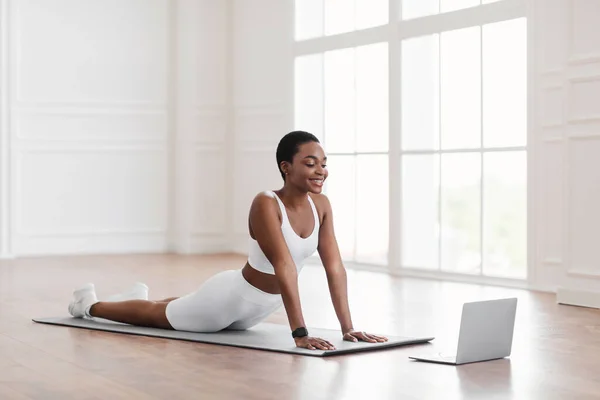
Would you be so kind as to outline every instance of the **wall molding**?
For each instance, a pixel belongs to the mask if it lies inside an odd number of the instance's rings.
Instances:
[[[542,262],[544,265],[553,266],[559,266],[563,265],[563,261],[561,258],[551,257],[545,257]]]
[[[600,308],[600,292],[586,291],[574,289],[559,287],[557,290],[557,303],[565,305],[579,306],[593,308]]]
[[[565,108],[563,103],[560,115],[556,115],[552,114],[550,116],[554,119],[549,122],[547,118],[543,118],[543,113],[546,109],[548,104],[547,99],[549,99],[551,95],[555,94],[563,99],[565,91],[565,87],[561,84],[561,85],[552,84],[541,87],[541,91],[543,95],[543,99],[540,103],[536,105],[536,109],[540,111],[540,127],[544,129],[545,128],[554,128],[563,127],[565,123]]]
[[[253,144],[254,142],[249,141],[245,143],[243,142],[238,145],[238,151],[245,153],[274,153],[275,149],[272,145],[263,144],[265,145],[257,144]]]
[[[562,87],[562,83],[555,83],[558,81],[562,82],[564,71],[564,69],[560,68],[551,68],[553,69],[548,69],[540,72],[539,74],[542,80],[546,79],[550,81],[554,80],[554,82],[550,84],[542,85],[541,88],[551,87],[555,86]]]
[[[61,231],[39,231],[17,230],[16,235],[27,238],[37,238],[60,237],[70,237],[75,238],[99,236],[126,235],[166,235],[167,230],[163,228],[156,228],[154,229],[97,229],[83,230]]]
[[[88,109],[69,110],[65,109],[13,109],[14,116],[11,120],[11,130],[15,138],[19,140],[42,140],[48,142],[89,142],[93,141],[120,142],[132,141],[137,142],[154,142],[167,141],[168,123],[168,112],[164,110],[125,110],[103,109],[92,110]],[[34,125],[25,130],[23,126],[27,121],[31,122],[31,117],[62,117],[79,119],[84,118],[81,129],[86,130],[85,125],[94,124],[103,119],[115,119],[109,122],[111,126],[118,126],[124,123],[131,126],[131,119],[135,118],[136,129],[137,133],[131,134],[123,134],[127,129],[119,128],[116,133],[109,133],[111,129],[107,127],[104,132],[93,128],[94,134],[81,135],[74,132],[68,133],[59,132],[48,135],[44,133],[39,133],[39,128]],[[65,127],[69,128],[69,123],[63,119],[58,121],[38,119],[37,125],[43,125],[45,131],[50,126],[60,131]],[[26,131],[33,132],[27,135]]]
[[[10,108],[9,85],[10,81],[9,70],[9,51],[10,13],[8,0],[0,0],[0,257],[12,258],[12,252],[11,227],[12,221],[12,208],[10,192],[11,188],[10,184],[11,170],[10,114]]]
[[[569,268],[566,272],[568,276],[578,277],[589,278],[600,279],[600,271],[596,271],[583,268]]]
[[[552,144],[561,143],[565,141],[565,138],[562,136],[552,136],[544,135],[542,142],[549,144]]]
[[[589,132],[591,133],[583,133],[571,134],[569,135],[569,139],[574,141],[593,140],[600,140],[600,132],[595,133]],[[598,120],[600,123],[600,118]]]
[[[591,53],[573,53],[575,41],[574,26],[575,26],[574,15],[574,11],[576,7],[576,0],[568,0],[568,19],[566,22],[568,25],[568,33],[567,50],[568,58],[567,60],[568,64],[573,65],[589,64],[590,63],[600,62],[600,53],[593,52]]]
[[[85,100],[81,99],[59,100],[40,99],[24,100],[18,95],[13,104],[14,107],[20,109],[42,109],[65,108],[75,109],[76,108],[101,109],[109,109],[113,108],[126,109],[137,109],[146,110],[167,109],[169,105],[163,102],[141,101],[113,100],[109,101],[97,100]]]
[[[224,147],[225,147],[224,143],[220,143],[208,142],[200,140],[196,140],[193,142],[194,146],[194,151],[197,153],[217,152],[221,152],[224,151]]]
[[[600,113],[596,114],[579,116],[575,115],[573,108],[574,107],[573,88],[576,84],[579,84],[589,82],[596,82],[600,83],[600,73],[595,73],[582,76],[572,76],[567,79],[568,84],[567,89],[566,97],[568,104],[566,117],[568,122],[572,123],[583,122],[588,122],[593,121],[600,120]]]
[[[586,64],[600,63],[600,53],[591,53],[587,54],[582,54],[578,55],[570,56],[568,60],[568,64],[574,66]]]
[[[14,151],[17,155],[41,153],[42,154],[50,153],[51,154],[56,154],[99,153],[116,153],[127,152],[131,153],[142,152],[155,152],[157,153],[169,151],[167,142],[160,146],[153,146],[142,144],[121,145],[117,146],[113,145],[105,145],[101,147],[93,147],[78,145],[80,146],[44,147],[22,146]]]
[[[194,110],[194,115],[200,117],[228,117],[230,112],[230,107],[226,105],[218,105],[196,104]]]
[[[223,236],[227,234],[227,233],[224,229],[220,230],[216,230],[208,229],[204,230],[200,229],[195,229],[197,230],[192,230],[189,234],[190,237],[208,237]]]
[[[233,115],[235,119],[247,117],[264,116],[272,116],[287,115],[289,112],[289,108],[285,104],[281,103],[277,103],[269,105],[238,105],[233,108]]]

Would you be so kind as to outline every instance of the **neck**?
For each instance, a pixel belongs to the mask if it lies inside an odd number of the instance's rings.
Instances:
[[[287,207],[294,209],[305,205],[308,194],[306,191],[302,191],[297,188],[293,187],[291,184],[285,183],[283,187],[278,191],[278,194]]]

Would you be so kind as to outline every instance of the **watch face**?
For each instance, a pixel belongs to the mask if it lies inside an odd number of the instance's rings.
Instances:
[[[308,332],[306,328],[298,328],[292,332],[292,336],[295,337],[303,337],[308,335]]]

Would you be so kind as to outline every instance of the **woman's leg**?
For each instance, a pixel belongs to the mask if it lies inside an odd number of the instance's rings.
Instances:
[[[176,300],[180,297],[172,297],[168,298],[160,300],[156,300],[155,302],[164,303],[168,303],[172,301]]]
[[[145,300],[131,300],[119,302],[98,302],[92,305],[89,311],[90,316],[128,324],[132,325],[165,329],[173,329],[168,320],[165,312],[168,302],[157,302]]]
[[[134,325],[166,329],[173,329],[167,320],[165,310],[169,302],[157,302],[145,300],[105,301],[99,302],[96,295],[94,285],[90,283],[83,286],[73,292],[73,298],[68,307],[69,313],[75,318],[93,317]]]

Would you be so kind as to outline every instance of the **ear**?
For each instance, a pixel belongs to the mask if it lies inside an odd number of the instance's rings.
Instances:
[[[291,166],[290,166],[289,162],[285,161],[282,161],[280,164],[281,171],[286,175],[290,174],[289,173],[289,170]]]

